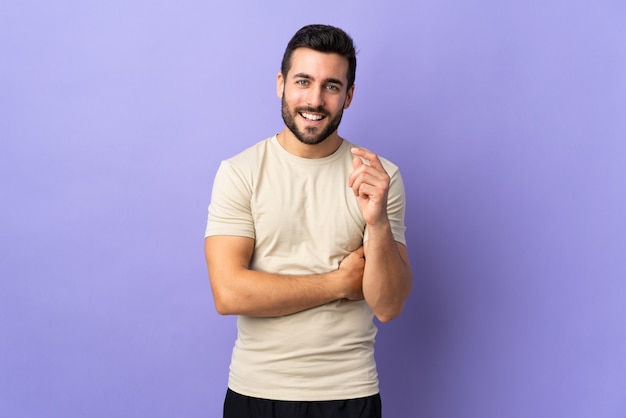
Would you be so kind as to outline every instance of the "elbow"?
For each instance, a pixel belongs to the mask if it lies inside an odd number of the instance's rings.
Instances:
[[[238,309],[240,307],[238,301],[241,300],[241,296],[233,286],[231,286],[226,278],[234,276],[232,274],[226,275],[209,271],[209,281],[215,309],[218,314],[223,316],[239,314]]]
[[[405,298],[401,298],[391,302],[369,305],[378,321],[382,323],[386,323],[400,316],[403,310]]]
[[[226,304],[221,303],[216,300],[214,305],[217,313],[222,316],[231,315],[233,314]]]
[[[404,305],[408,298],[411,288],[410,281],[407,286],[395,299],[382,304],[380,300],[377,305],[370,305],[375,316],[382,323],[386,323],[400,316],[403,311]]]
[[[237,314],[231,297],[228,296],[228,292],[221,290],[213,289],[213,294],[214,304],[216,311],[219,315],[230,315]]]
[[[233,315],[237,314],[236,310],[233,309],[230,305],[216,301],[215,304],[215,308],[217,313],[222,316]]]
[[[399,308],[382,312],[375,313],[376,318],[382,323],[387,323],[396,318],[399,317],[402,311],[402,306],[399,307]]]

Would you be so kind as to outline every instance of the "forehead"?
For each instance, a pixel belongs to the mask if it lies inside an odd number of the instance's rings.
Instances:
[[[294,50],[291,57],[291,63],[288,76],[292,77],[297,74],[306,74],[316,79],[324,79],[333,78],[347,82],[348,67],[349,65],[347,58],[335,53],[325,53],[302,47]]]

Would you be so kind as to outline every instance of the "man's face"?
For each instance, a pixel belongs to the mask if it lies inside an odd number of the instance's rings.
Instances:
[[[307,48],[299,48],[294,50],[291,59],[291,66],[286,77],[279,73],[277,83],[277,92],[282,102],[282,116],[285,124],[298,140],[305,144],[314,145],[320,143],[336,132],[342,118],[343,110],[349,107],[352,97],[354,86],[347,90],[348,59],[333,53],[323,53]]]

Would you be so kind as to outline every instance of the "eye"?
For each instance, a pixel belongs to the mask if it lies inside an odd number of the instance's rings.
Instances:
[[[296,80],[296,84],[302,86],[307,86],[309,83],[309,81],[305,79],[299,79],[301,80]]]
[[[326,88],[331,91],[335,92],[339,91],[339,87],[335,85],[327,85]]]

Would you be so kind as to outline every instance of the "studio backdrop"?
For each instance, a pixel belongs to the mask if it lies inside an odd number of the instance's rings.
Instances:
[[[67,1],[3,0],[0,11],[0,416],[13,418],[220,417],[235,334],[235,319],[215,313],[203,253],[203,237],[213,178],[220,161],[283,129],[275,83],[286,41],[303,25],[316,22],[340,26],[353,36],[359,52],[354,101],[343,117],[340,135],[399,164],[407,190],[407,242],[414,275],[413,291],[401,317],[379,327],[376,350],[385,418],[618,418],[626,416],[626,4],[620,1],[600,1],[324,0],[312,3],[280,1]]]

